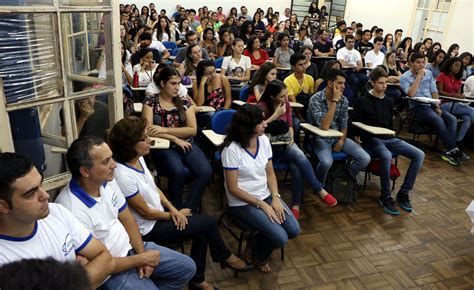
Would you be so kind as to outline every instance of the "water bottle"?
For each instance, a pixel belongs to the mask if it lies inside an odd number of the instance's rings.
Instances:
[[[133,81],[133,87],[134,87],[138,88],[139,86],[139,80],[138,69],[136,69],[134,70]]]

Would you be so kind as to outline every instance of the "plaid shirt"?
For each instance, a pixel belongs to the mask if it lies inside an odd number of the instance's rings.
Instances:
[[[308,122],[313,125],[321,128],[322,119],[323,119],[329,110],[325,95],[326,89],[321,90],[323,91],[318,92],[311,97],[309,101]],[[349,103],[346,97],[342,96],[341,101],[336,104],[336,110],[332,121],[330,127],[332,129],[340,131],[348,127],[348,109]],[[327,141],[332,144],[336,143],[340,139],[337,137],[319,137],[322,138],[326,138]]]

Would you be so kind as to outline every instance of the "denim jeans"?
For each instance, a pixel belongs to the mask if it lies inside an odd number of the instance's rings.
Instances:
[[[387,88],[385,92],[385,95],[390,98],[393,99],[395,104],[398,104],[401,98],[402,94],[400,88],[396,86],[387,86]]]
[[[184,230],[178,231],[172,220],[158,220],[150,232],[143,236],[143,240],[148,241],[152,241],[158,244],[165,244],[185,238],[192,238],[192,244],[190,256],[196,265],[196,272],[191,281],[199,283],[205,280],[204,274],[206,266],[207,247],[209,245],[211,256],[214,262],[222,262],[231,256],[231,252],[224,243],[219,231],[217,218],[206,215],[199,215],[188,216],[188,223]]]
[[[292,176],[292,205],[300,205],[302,197],[304,190],[304,178],[308,181],[314,192],[319,193],[322,189],[322,185],[318,180],[315,175],[314,170],[310,162],[306,156],[303,152],[295,143],[287,147],[286,150],[281,158],[282,161],[290,162],[290,168]]]
[[[434,127],[440,139],[448,151],[455,149],[457,146],[455,142],[456,139],[457,119],[446,110],[442,108],[442,114],[440,117],[431,106],[423,105],[417,105],[412,109],[416,111],[416,119],[424,124]]]
[[[351,88],[353,92],[354,96],[354,100],[356,100],[359,95],[360,97],[360,95],[359,91],[363,90],[364,87],[368,81],[368,79],[367,75],[363,72],[348,71],[346,72],[347,76],[347,82]]]
[[[168,182],[168,188],[170,200],[177,209],[186,208],[190,208],[194,213],[198,210],[203,192],[212,175],[212,169],[207,158],[199,147],[194,143],[192,143],[192,150],[186,153],[178,146],[173,146],[169,149],[163,150],[152,150],[151,154],[153,161],[159,172],[169,177]],[[194,179],[187,199],[183,205],[182,196],[183,187],[187,178],[185,167],[189,169]]]
[[[165,247],[159,246],[153,243],[145,242],[145,250],[156,250],[160,251],[160,260],[158,266],[154,268],[154,271],[150,278],[139,278],[136,267],[113,275],[102,285],[97,289],[102,290],[131,290],[149,290],[158,289],[162,290],[167,289],[181,289],[189,282],[196,272],[196,267],[192,259],[185,255],[172,250]],[[135,251],[131,250],[129,252],[129,256],[135,255]]]
[[[274,250],[285,246],[290,238],[291,240],[300,234],[300,227],[297,221],[286,204],[281,200],[282,204],[290,214],[285,213],[285,220],[282,224],[272,223],[272,222],[262,209],[249,205],[229,207],[230,213],[241,220],[244,223],[253,229],[258,230],[258,233],[252,243],[252,251],[258,260],[259,261],[263,262],[268,260]],[[272,201],[272,197],[270,196],[263,201],[270,205]]]
[[[332,152],[332,144],[325,138],[316,137],[314,141],[315,142],[313,154],[317,157],[319,161],[316,170],[316,176],[320,182],[320,183],[324,185],[326,178],[327,174],[333,163]],[[370,157],[366,151],[364,150],[356,143],[353,140],[346,138],[345,142],[341,151],[353,158],[353,161],[350,167],[351,170],[355,177],[362,169],[364,169],[368,165],[370,161]]]
[[[392,157],[393,155],[397,156],[398,155],[404,156],[411,160],[403,183],[399,192],[401,194],[408,194],[411,189],[412,189],[419,171],[422,165],[425,156],[423,151],[404,141],[397,138],[386,139],[372,138],[367,141],[365,145],[375,157],[380,159],[380,165],[381,196],[386,197],[390,196],[390,169]]]
[[[469,129],[474,122],[474,108],[467,105],[463,103],[455,102],[453,108],[453,102],[442,103],[441,107],[446,111],[449,112],[453,115],[462,118],[463,122],[457,133],[456,142],[460,142],[463,140]],[[452,107],[452,112],[451,110]]]

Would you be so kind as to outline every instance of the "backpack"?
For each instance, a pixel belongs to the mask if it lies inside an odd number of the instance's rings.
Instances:
[[[358,197],[357,185],[357,181],[355,177],[350,170],[348,164],[344,162],[338,162],[333,164],[327,175],[325,187],[327,191],[333,195],[339,203],[350,203],[355,202]]]

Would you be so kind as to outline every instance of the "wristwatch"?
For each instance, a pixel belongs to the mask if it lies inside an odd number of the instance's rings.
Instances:
[[[272,194],[272,198],[278,197],[276,198],[281,198],[281,195],[278,193],[274,193]]]

